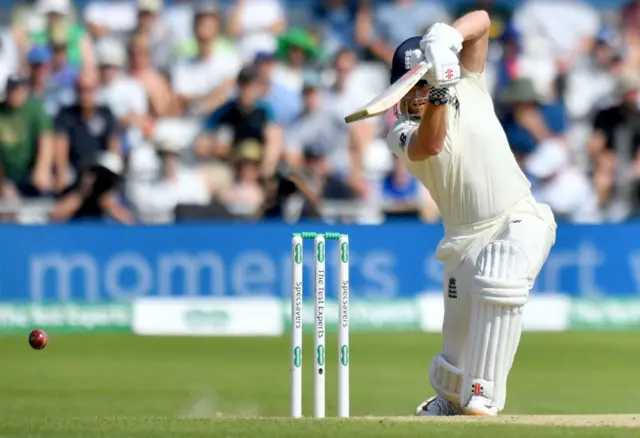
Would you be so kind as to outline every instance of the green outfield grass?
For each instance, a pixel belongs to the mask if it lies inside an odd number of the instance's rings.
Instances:
[[[431,395],[427,373],[430,358],[439,351],[440,336],[424,334],[351,335],[351,416],[370,416],[391,418],[336,420],[243,419],[238,417],[287,417],[289,406],[288,338],[146,338],[127,335],[51,335],[49,347],[42,351],[33,351],[27,345],[27,333],[19,337],[0,337],[0,437],[78,438],[107,437],[319,437],[323,436],[374,437],[463,437],[511,437],[517,433],[518,438],[567,436],[586,437],[639,437],[640,429],[603,427],[571,428],[536,425],[496,424],[484,421],[450,422],[416,421],[391,417],[411,415],[419,402]],[[506,414],[591,414],[596,424],[599,414],[640,414],[640,386],[637,377],[640,360],[640,334],[634,333],[595,333],[525,334],[511,375]],[[336,414],[335,335],[329,335],[327,350],[327,415]],[[310,415],[312,407],[312,356],[307,352],[304,356],[304,413]],[[306,352],[311,351],[312,339],[305,338]],[[629,423],[630,416],[619,422],[621,426]]]

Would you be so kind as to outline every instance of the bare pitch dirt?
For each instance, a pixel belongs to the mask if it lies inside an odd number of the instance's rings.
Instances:
[[[363,417],[363,419],[377,420],[381,422],[408,421],[430,421],[446,423],[474,423],[484,422],[502,424],[527,425],[554,426],[579,427],[625,427],[640,428],[640,414],[595,414],[593,415],[506,415],[491,418],[487,417],[468,417],[464,416],[446,417]]]

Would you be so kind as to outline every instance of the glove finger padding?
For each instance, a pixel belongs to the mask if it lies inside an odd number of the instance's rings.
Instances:
[[[420,43],[420,48],[425,52],[427,45],[434,43],[441,44],[445,46],[456,54],[461,51],[463,42],[464,40],[461,34],[453,27],[443,23],[436,23],[431,26],[423,37]]]
[[[450,50],[446,46],[439,44],[430,44],[426,46],[425,55],[427,62],[431,63],[431,71],[427,79],[432,87],[441,88],[450,87],[457,84],[460,79],[460,67],[458,57]]]

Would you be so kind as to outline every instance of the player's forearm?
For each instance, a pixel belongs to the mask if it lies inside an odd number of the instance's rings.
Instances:
[[[484,10],[480,10],[471,12],[461,17],[453,23],[452,27],[456,29],[461,35],[464,41],[472,41],[481,38],[489,32],[491,23],[489,15]]]
[[[447,105],[436,106],[428,104],[418,128],[411,138],[408,153],[409,158],[413,161],[421,161],[440,153],[443,148],[447,130]]]

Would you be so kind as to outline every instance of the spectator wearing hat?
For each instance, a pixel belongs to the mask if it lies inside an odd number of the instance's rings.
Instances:
[[[75,177],[95,162],[99,154],[105,151],[110,151],[117,154],[122,153],[117,121],[110,109],[106,106],[100,105],[98,101],[97,91],[99,84],[96,72],[84,72],[78,78],[75,85],[76,101],[73,105],[63,108],[55,119],[55,141],[57,188],[66,188],[70,177]]]
[[[53,76],[53,53],[48,46],[35,46],[30,51],[27,58],[29,75],[28,78],[31,96],[41,101],[47,114],[52,118],[56,116],[61,107],[71,104],[74,99],[74,93],[73,88],[64,82],[57,84]]]
[[[277,35],[281,34],[286,28],[286,17],[279,0],[238,0],[234,4],[230,12],[228,20],[228,34],[236,39],[238,50],[244,63],[248,63],[260,52],[274,52],[277,47]]]
[[[338,178],[331,172],[328,158],[324,146],[314,142],[305,146],[303,153],[303,158],[301,172],[309,188],[323,199],[340,200],[356,199],[356,195],[353,191],[342,179]]]
[[[222,190],[218,196],[219,201],[225,205],[229,211],[237,215],[249,217],[253,215],[264,201],[264,194],[262,186],[260,182],[261,178],[260,167],[262,159],[263,147],[257,140],[249,139],[242,142],[238,147],[233,157],[233,164],[235,176],[232,185]]]
[[[274,72],[276,64],[276,58],[274,54],[266,52],[261,52],[256,55],[254,63],[258,72],[259,79],[265,86],[264,100],[272,109],[275,122],[279,125],[286,129],[291,126],[300,115],[302,111],[302,96],[285,85],[278,82],[275,77]]]
[[[123,204],[120,199],[120,189],[122,184],[123,160],[119,155],[109,151],[104,151],[96,155],[92,163],[78,174],[73,185],[66,189],[49,216],[52,222],[92,222],[101,221],[110,218],[120,223],[129,225],[134,223],[135,219],[132,213]]]
[[[178,62],[172,73],[172,87],[178,97],[182,110],[193,116],[201,116],[212,112],[228,99],[235,84],[235,78],[241,66],[238,56],[234,53],[218,46],[220,22],[219,11],[215,4],[200,5],[194,20],[194,34],[197,44],[196,55],[191,59]]]
[[[170,223],[174,221],[176,209],[183,205],[189,205],[206,206],[212,201],[205,182],[197,170],[181,161],[181,155],[188,145],[184,142],[167,136],[156,139],[156,150],[160,160],[160,170],[157,178],[150,181],[139,181],[130,185],[127,191],[128,197],[141,221],[145,223]]]
[[[48,46],[35,46],[28,52],[27,61],[29,68],[29,74],[28,78],[30,91],[32,96],[40,98],[45,94],[49,85],[51,70],[52,53]]]
[[[51,135],[52,129],[51,119],[47,116],[40,101],[29,97],[29,91],[27,78],[19,75],[9,76],[6,86],[6,98],[0,105],[0,162],[6,179],[14,183],[20,195],[28,197],[51,193],[53,187],[53,148]]]
[[[520,163],[529,154],[535,150],[537,146],[545,141],[563,137],[566,129],[566,123],[563,117],[558,119],[554,106],[546,104],[536,91],[531,80],[525,77],[520,77],[512,81],[498,93],[496,101],[499,107],[500,118],[513,152]]]
[[[46,18],[46,26],[43,30],[33,33],[30,38],[31,46],[44,46],[52,44],[63,44],[66,52],[66,59],[68,63],[76,68],[93,68],[95,65],[95,60],[91,38],[83,27],[74,22],[72,15],[72,6],[70,0],[39,0],[38,6],[41,12]]]
[[[140,146],[143,141],[143,132],[151,122],[149,115],[149,105],[146,93],[140,82],[131,77],[125,72],[126,60],[126,51],[123,45],[116,39],[110,37],[106,37],[98,41],[96,50],[99,69],[99,75],[98,102],[108,107],[116,118],[122,131],[123,148],[125,152],[132,148]]]
[[[167,78],[154,67],[151,60],[151,49],[149,37],[143,34],[136,34],[130,41],[128,46],[129,64],[129,73],[134,78],[142,85],[146,92],[150,107],[150,114],[154,117],[158,118],[175,116],[180,114],[179,104]]]
[[[315,61],[320,57],[321,53],[319,44],[315,37],[308,31],[298,27],[290,29],[279,37],[277,54],[279,61],[275,68],[274,75],[274,79],[280,83],[287,86],[295,93],[301,93],[304,83],[304,78],[305,74],[312,66]]]
[[[196,142],[196,153],[202,158],[215,165],[209,169],[208,175],[211,179],[212,189],[216,187],[217,183],[226,183],[226,180],[218,181],[216,177],[219,173],[220,162],[225,163],[233,154],[236,148],[244,141],[250,139],[257,140],[264,148],[261,166],[261,173],[264,178],[272,175],[282,153],[282,130],[274,122],[271,108],[260,99],[264,93],[264,84],[260,82],[257,69],[253,66],[242,69],[237,78],[238,88],[238,96],[227,102],[209,116],[205,124],[205,132],[201,134]]]
[[[154,67],[163,73],[169,74],[171,69],[174,54],[175,42],[170,29],[164,22],[161,15],[163,8],[163,0],[137,0],[138,14],[137,24],[134,33],[146,35],[150,45],[151,61]]]
[[[137,21],[137,10],[136,3],[129,0],[90,0],[87,5],[84,11],[84,20],[88,25],[89,31],[95,40],[108,35],[120,39],[124,41],[128,35],[135,28]]]

